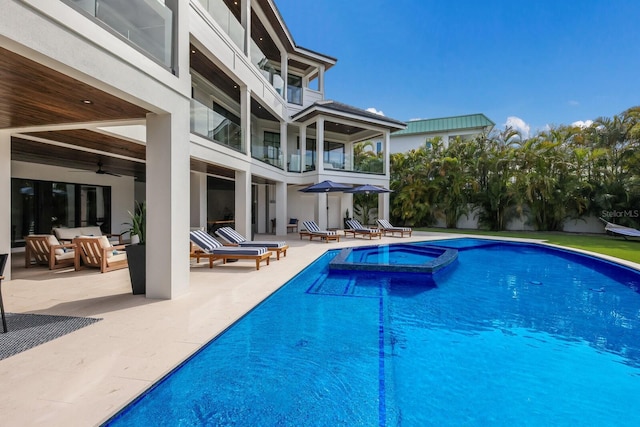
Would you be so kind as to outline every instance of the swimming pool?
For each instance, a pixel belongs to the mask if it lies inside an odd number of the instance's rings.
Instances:
[[[459,252],[457,261],[434,275],[367,272],[330,272],[327,265],[338,252],[331,250],[105,425],[208,425],[312,426],[536,425],[640,425],[640,413],[636,403],[640,385],[640,274],[630,269],[565,251],[533,245],[463,239],[437,242],[438,246],[456,247]]]

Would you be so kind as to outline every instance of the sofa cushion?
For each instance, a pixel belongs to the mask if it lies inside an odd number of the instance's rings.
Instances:
[[[97,226],[93,226],[89,227],[81,227],[79,228],[80,232],[80,234],[87,236],[102,236],[103,234],[101,229]]]
[[[127,257],[126,253],[122,252],[117,252],[117,254],[113,254],[113,252],[109,252],[108,254],[109,254],[107,258],[107,265],[111,265],[111,264],[126,260],[128,258]]]
[[[53,246],[54,245],[60,245],[60,244],[57,238],[53,235],[49,235],[48,237],[48,241],[49,245]],[[57,256],[62,255],[65,253],[64,249],[60,248],[56,248],[58,249],[55,249],[54,254]]]

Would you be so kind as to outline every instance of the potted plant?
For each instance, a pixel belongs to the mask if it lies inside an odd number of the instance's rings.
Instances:
[[[130,226],[129,231],[133,242],[125,248],[127,255],[130,276],[132,287],[132,291],[134,295],[142,294],[146,294],[146,250],[145,246],[146,228],[146,207],[145,202],[137,203],[133,213],[128,212],[131,218],[131,222],[126,224]],[[134,236],[137,236],[137,243],[133,243]]]
[[[351,219],[349,209],[346,209],[344,218],[343,220],[344,224],[344,228],[345,230],[349,228],[347,224],[347,220]]]

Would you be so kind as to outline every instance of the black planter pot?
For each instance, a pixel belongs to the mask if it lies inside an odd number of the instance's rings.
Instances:
[[[137,295],[146,293],[146,245],[134,244],[133,245],[129,245],[125,248],[127,255],[130,276],[133,294]]]
[[[343,223],[345,231],[346,230],[350,228],[347,224],[347,220],[351,220],[353,218],[343,218]]]

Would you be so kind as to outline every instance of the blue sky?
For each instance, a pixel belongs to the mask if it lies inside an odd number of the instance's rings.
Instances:
[[[433,118],[484,112],[501,129],[508,122],[532,133],[549,125],[570,124],[603,116],[610,117],[640,103],[640,1],[636,0],[483,0],[274,0],[297,45],[335,57],[339,62],[326,75],[326,97],[366,109],[373,108],[387,116],[404,121],[419,118]]]

